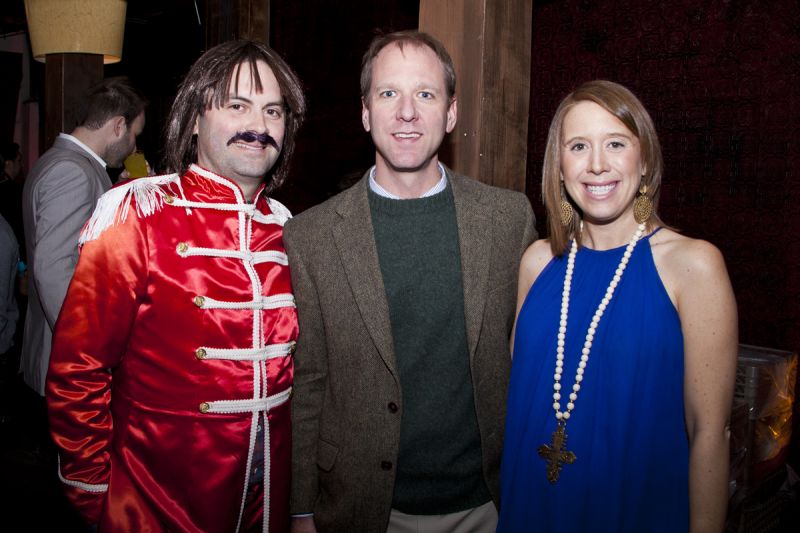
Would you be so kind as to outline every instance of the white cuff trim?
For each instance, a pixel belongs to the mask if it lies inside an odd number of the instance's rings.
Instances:
[[[61,482],[69,486],[83,490],[88,492],[97,493],[107,492],[108,488],[108,484],[91,484],[67,479],[62,475],[60,465],[60,454],[58,457],[58,476]]]

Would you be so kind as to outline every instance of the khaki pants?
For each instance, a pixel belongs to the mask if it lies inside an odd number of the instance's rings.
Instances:
[[[495,505],[491,501],[478,507],[454,513],[442,515],[409,515],[392,509],[387,533],[494,533],[497,525],[498,517]]]

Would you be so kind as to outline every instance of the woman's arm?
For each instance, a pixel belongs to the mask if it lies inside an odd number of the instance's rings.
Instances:
[[[685,363],[684,380],[685,421],[690,445],[689,468],[690,533],[721,532],[724,527],[728,497],[729,424],[737,360],[738,336],[736,303],[724,261],[719,251],[707,242],[689,239],[679,239],[667,260],[672,279],[676,281],[675,299],[684,338]]]
[[[548,239],[542,239],[535,242],[529,246],[522,256],[518,277],[517,301],[514,325],[511,335],[510,344],[512,355],[516,328],[516,322],[521,308],[533,283],[547,264],[553,258]]]

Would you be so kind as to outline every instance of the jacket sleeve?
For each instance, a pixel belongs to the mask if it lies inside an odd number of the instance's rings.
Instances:
[[[96,239],[84,245],[55,328],[46,387],[46,393],[51,432],[59,453],[59,475],[68,498],[89,523],[97,523],[104,503],[110,475],[111,440],[113,424],[110,408],[113,385],[113,371],[125,354],[127,342],[137,310],[145,292],[148,267],[148,245],[146,225],[133,214],[127,221],[109,228]]]
[[[73,161],[64,161],[52,166],[42,178],[34,200],[36,204],[36,217],[34,241],[36,252],[32,268],[33,278],[46,318],[51,330],[55,324],[77,262],[78,254],[78,235],[91,214],[96,201],[96,195],[86,171]]]
[[[290,511],[293,515],[312,513],[318,493],[317,451],[319,435],[319,424],[328,376],[326,340],[322,313],[315,283],[303,259],[303,245],[292,238],[293,230],[303,231],[290,221],[284,234],[291,272],[293,290],[297,307],[300,332],[294,359],[295,368],[292,405],[292,475]]]

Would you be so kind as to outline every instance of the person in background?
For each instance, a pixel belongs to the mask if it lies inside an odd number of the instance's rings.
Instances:
[[[12,228],[17,242],[20,246],[21,258],[25,259],[23,222],[22,213],[23,172],[22,155],[19,145],[15,142],[0,143],[0,213]]]
[[[16,302],[15,293],[17,270],[17,265],[19,261],[19,247],[11,227],[0,213],[0,358],[4,357],[12,346],[19,312]]]
[[[19,183],[23,174],[22,155],[19,144],[15,142],[5,142],[0,144],[0,158],[2,158],[0,166],[2,169],[2,176],[3,180],[10,180]]]
[[[364,56],[361,79],[362,123],[375,145],[375,164],[356,185],[288,223],[285,236],[299,312],[301,333],[296,354],[292,499],[293,531],[407,532],[413,523],[430,532],[494,532],[497,516],[499,462],[510,360],[509,341],[514,311],[514,284],[521,255],[536,236],[532,209],[524,194],[492,187],[453,172],[439,162],[438,152],[445,135],[454,129],[457,118],[454,65],[441,43],[423,32],[407,31],[376,37]]]
[[[124,78],[109,78],[88,89],[80,100],[77,127],[69,134],[61,133],[52,146],[34,164],[25,182],[23,194],[23,212],[26,248],[30,272],[28,282],[29,295],[20,367],[25,383],[40,396],[44,396],[45,380],[51,348],[52,332],[77,262],[79,233],[91,214],[97,199],[112,186],[106,167],[121,167],[123,160],[136,148],[136,139],[145,126],[145,97]]]
[[[285,181],[297,131],[306,112],[302,86],[291,69],[273,50],[260,42],[232,41],[211,48],[194,63],[180,87],[167,121],[165,165],[173,174],[129,180],[105,194],[83,232],[80,259],[57,324],[47,383],[47,397],[51,428],[60,460],[60,475],[67,495],[86,521],[104,531],[127,531],[228,533],[236,531],[287,531],[291,435],[289,411],[293,371],[292,354],[298,329],[289,271],[282,241],[283,224],[290,215],[284,206],[266,196]]]
[[[640,101],[627,89],[610,81],[593,81],[580,86],[560,103],[549,129],[542,180],[550,236],[527,249],[520,268],[516,330],[502,467],[499,532],[541,531],[546,532],[722,532],[724,524],[728,490],[729,411],[732,401],[737,355],[737,309],[722,254],[708,242],[685,237],[664,224],[657,211],[663,171],[661,150],[653,122]]]

